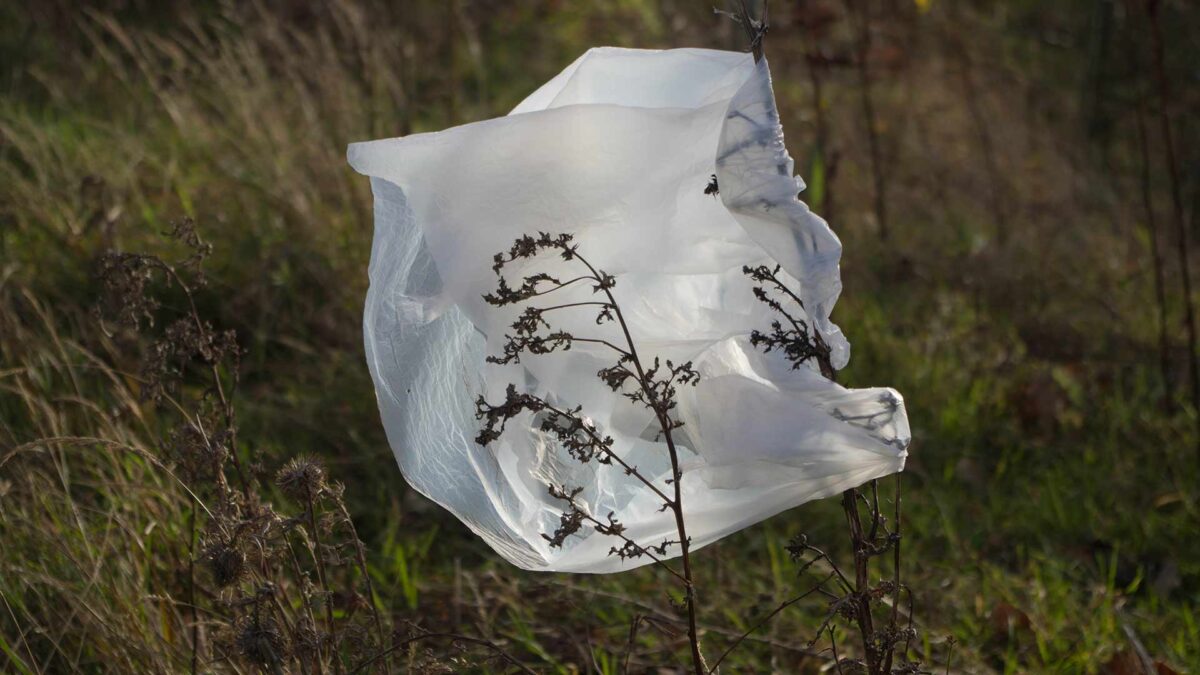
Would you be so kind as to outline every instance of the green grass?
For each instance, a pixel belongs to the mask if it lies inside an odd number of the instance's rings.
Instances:
[[[620,672],[634,616],[670,611],[666,580],[650,569],[602,577],[524,573],[502,563],[458,522],[405,487],[383,436],[361,350],[360,317],[371,231],[369,185],[343,163],[346,142],[433,129],[500,114],[592,44],[734,47],[738,34],[699,5],[632,0],[615,3],[407,3],[401,8],[366,1],[229,10],[217,2],[188,10],[5,8],[0,46],[0,298],[0,671],[188,671],[190,615],[180,606],[190,504],[187,493],[158,460],[169,420],[139,399],[138,358],[145,344],[122,333],[107,337],[88,312],[96,297],[91,260],[105,248],[174,253],[162,235],[170,220],[192,215],[215,250],[198,300],[204,317],[237,331],[246,350],[239,398],[241,453],[260,451],[274,465],[305,452],[323,457],[345,493],[367,547],[378,604],[394,623],[487,636],[545,672]],[[894,386],[906,396],[915,435],[905,485],[905,577],[916,593],[914,656],[943,672],[1102,672],[1139,637],[1153,657],[1176,668],[1200,669],[1200,537],[1196,412],[1180,401],[1164,411],[1148,241],[1141,213],[1129,98],[1143,83],[1119,57],[1136,25],[1122,13],[1114,17],[1111,54],[1085,48],[1102,34],[1091,3],[975,3],[955,13],[936,0],[925,14],[897,2],[899,17],[878,19],[877,43],[902,50],[900,65],[880,66],[874,86],[887,162],[893,241],[881,243],[873,223],[868,157],[853,69],[830,70],[825,85],[837,170],[822,159],[819,187],[845,245],[845,295],[835,315],[855,347],[844,383]],[[802,585],[781,546],[801,531],[836,555],[847,554],[839,504],[822,501],[783,514],[697,553],[706,650],[713,652]],[[815,141],[803,26],[780,2],[767,46],[793,157],[812,158]],[[800,654],[827,609],[816,601],[786,612],[737,651],[729,672],[816,672],[822,660]],[[987,127],[996,147],[1011,230],[1002,246],[974,124],[946,43],[965,34]],[[1185,31],[1195,9],[1168,7],[1168,67],[1181,84],[1195,52]],[[642,626],[633,651],[634,663],[675,663],[682,641],[663,626]],[[1167,271],[1175,392],[1187,384],[1177,268]],[[1195,167],[1195,121],[1183,114],[1197,94],[1180,84],[1175,120],[1185,167]],[[399,655],[397,667],[460,655],[452,645],[430,642]],[[1079,91],[1096,68],[1112,74],[1100,107]],[[850,50],[845,19],[838,13],[824,46],[838,53]],[[1168,221],[1166,183],[1155,168],[1160,227]],[[1097,114],[1116,132],[1098,137],[1086,131]]]

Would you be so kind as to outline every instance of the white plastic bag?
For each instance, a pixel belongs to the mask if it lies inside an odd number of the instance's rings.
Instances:
[[[750,331],[767,329],[773,312],[755,299],[743,265],[780,264],[841,368],[849,357],[849,344],[828,318],[840,291],[840,243],[828,226],[796,198],[802,187],[784,147],[767,65],[741,53],[693,49],[655,51],[593,48],[520,104],[510,115],[437,132],[350,145],[349,163],[373,181],[376,222],[364,323],[366,350],[386,431],[403,473],[413,487],[451,511],[506,559],[533,571],[613,572],[651,562],[608,555],[615,540],[585,527],[556,549],[541,536],[556,531],[564,504],[548,494],[547,483],[585,488],[579,497],[598,518],[614,511],[631,539],[648,545],[677,537],[673,516],[645,486],[615,467],[578,463],[537,430],[528,414],[511,421],[502,437],[485,448],[476,444],[475,397],[502,402],[507,384],[569,406],[580,405],[621,456],[665,489],[671,466],[650,412],[609,391],[595,373],[615,360],[611,353],[586,345],[504,366],[484,362],[487,355],[500,353],[514,310],[489,306],[480,297],[497,285],[491,259],[523,234],[571,232],[587,260],[616,277],[615,293],[642,356],[694,362],[702,380],[679,393],[683,504],[689,534],[696,548],[796,505],[902,470],[910,435],[901,396],[889,388],[849,390],[749,344]],[[616,328],[596,325],[594,312],[560,312],[554,327],[590,336]],[[551,272],[564,261],[538,259],[529,264]],[[715,173],[720,196],[704,193]]]

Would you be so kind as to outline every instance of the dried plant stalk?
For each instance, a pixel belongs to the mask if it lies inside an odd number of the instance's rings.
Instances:
[[[487,359],[498,364],[519,363],[522,357],[564,351],[577,344],[598,345],[614,353],[615,364],[600,370],[597,375],[613,391],[652,411],[671,464],[670,494],[613,451],[613,439],[603,435],[579,408],[569,409],[556,406],[535,395],[520,392],[510,383],[503,402],[493,405],[481,396],[477,401],[477,417],[485,423],[476,440],[484,446],[499,438],[509,420],[525,412],[544,414],[539,430],[555,438],[576,461],[619,467],[625,474],[634,477],[661,500],[662,509],[672,511],[678,538],[655,544],[640,543],[626,536],[625,527],[614,512],[603,517],[593,513],[577,499],[583,487],[549,484],[549,493],[566,505],[554,534],[542,534],[551,546],[560,547],[587,524],[598,533],[622,541],[609,552],[623,559],[646,557],[680,581],[684,593],[692,667],[698,675],[708,671],[701,651],[697,622],[697,599],[682,499],[680,459],[673,432],[683,425],[673,417],[677,387],[696,384],[698,376],[691,363],[677,364],[655,358],[649,363],[638,352],[636,343],[612,291],[617,279],[592,265],[580,252],[571,235],[542,233],[517,239],[508,251],[496,254],[493,267],[498,277],[497,289],[483,297],[491,306],[525,306],[504,342],[503,353]],[[528,274],[517,288],[510,287],[501,271],[516,260],[527,260],[545,252],[556,253],[563,260],[583,267],[579,275],[563,281],[545,273]],[[603,338],[577,335],[555,329],[548,318],[553,313],[581,309],[594,312],[596,325],[615,323],[623,336],[620,345]],[[589,284],[599,300],[535,306],[528,303],[579,283]],[[665,561],[670,547],[678,547],[683,569],[677,569]]]

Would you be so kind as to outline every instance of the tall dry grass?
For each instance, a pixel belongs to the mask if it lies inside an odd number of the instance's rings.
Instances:
[[[130,672],[177,671],[186,666],[185,608],[168,589],[177,585],[179,548],[185,539],[189,499],[184,487],[155,455],[154,416],[141,405],[132,376],[113,368],[110,341],[87,346],[62,333],[76,330],[28,291],[9,281],[0,290],[0,356],[5,364],[18,364],[3,371],[3,452],[0,456],[0,530],[3,534],[0,581],[5,617],[0,643],[14,672],[57,672],[108,669]]]

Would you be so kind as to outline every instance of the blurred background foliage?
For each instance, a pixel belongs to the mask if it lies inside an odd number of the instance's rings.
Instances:
[[[238,398],[242,445],[278,464],[301,453],[320,455],[340,482],[367,546],[380,600],[395,621],[486,635],[550,672],[617,672],[634,614],[667,603],[654,570],[598,578],[529,574],[503,564],[454,519],[404,486],[382,432],[361,350],[360,322],[371,236],[370,185],[343,162],[347,142],[427,131],[502,114],[590,46],[744,48],[742,29],[693,0],[191,1],[0,2],[0,614],[0,671],[173,670],[155,655],[188,648],[162,605],[180,594],[178,539],[188,504],[179,487],[134,455],[36,445],[40,437],[100,437],[155,450],[164,424],[138,400],[136,337],[105,334],[88,312],[96,298],[92,260],[107,249],[171,253],[163,234],[172,220],[191,216],[215,249],[198,302],[215,325],[235,329],[246,352]],[[790,150],[810,188],[804,195],[845,241],[843,299],[835,314],[856,350],[843,380],[853,386],[891,384],[906,395],[915,434],[905,493],[906,564],[922,635],[912,653],[937,671],[1142,673],[1141,647],[1162,672],[1200,668],[1200,439],[1192,387],[1181,252],[1200,237],[1199,6],[1182,0],[774,0],[767,48]],[[844,555],[838,506],[819,502],[788,512],[699,553],[707,641],[718,645],[801,585],[782,548],[798,532]],[[824,660],[801,653],[826,608],[817,603],[788,612],[739,653],[734,672],[816,672]],[[632,663],[668,663],[679,637],[643,630]],[[1161,97],[1154,56],[1160,45],[1167,95]]]

